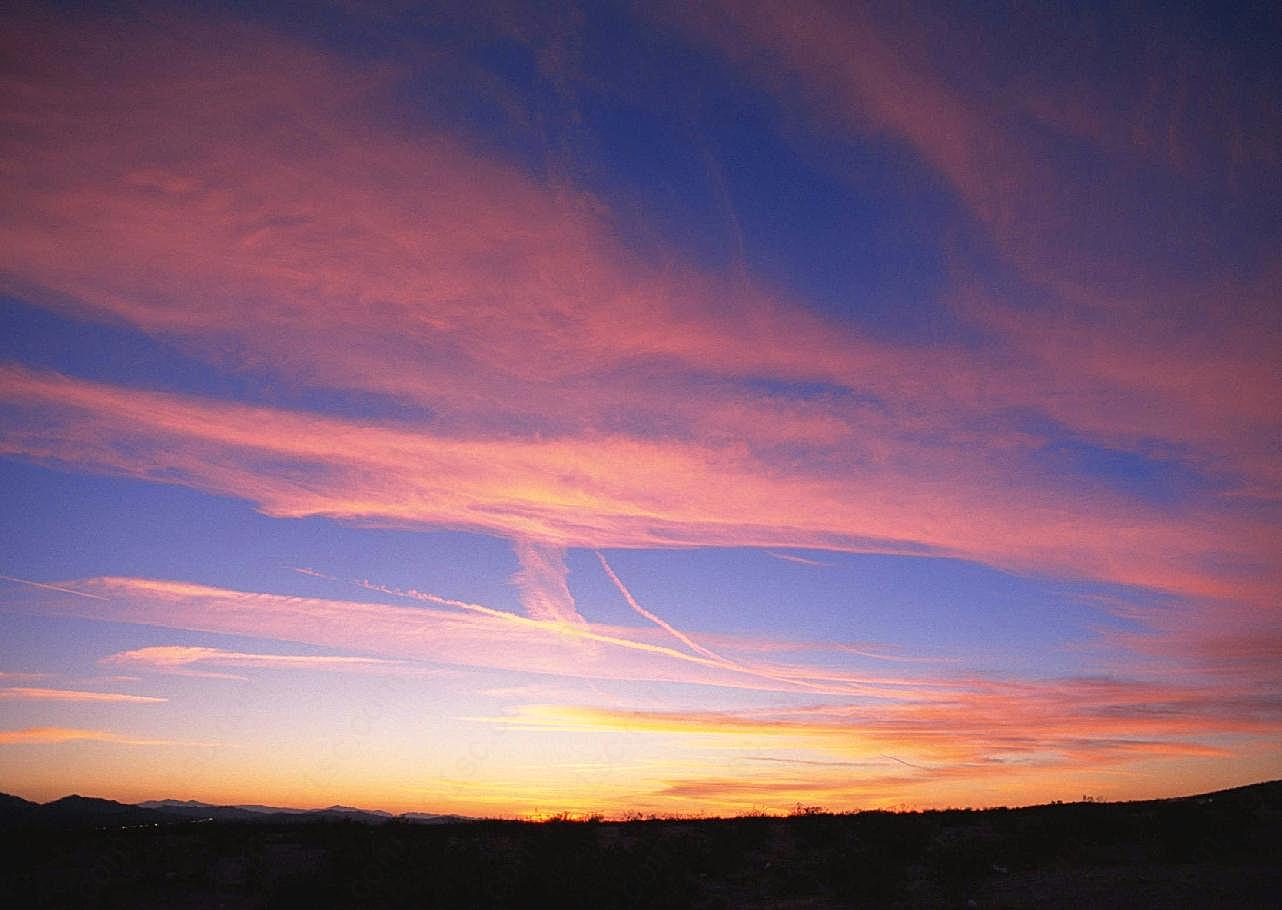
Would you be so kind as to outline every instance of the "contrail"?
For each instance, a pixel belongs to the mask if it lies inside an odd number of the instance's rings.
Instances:
[[[535,619],[478,604],[461,601],[411,589],[401,590],[363,580],[354,583],[363,588],[394,596],[457,608],[502,620],[517,626],[555,632],[580,638],[671,657],[705,666],[724,667],[721,661],[693,656],[672,648],[644,643],[593,632],[589,629],[552,620]]]
[[[564,635],[618,646],[627,649],[656,654],[707,667],[736,672],[789,686],[831,693],[850,693],[850,686],[818,685],[803,679],[770,673],[725,659],[691,642],[676,630],[654,617],[656,621],[698,650],[701,655],[694,655],[672,648],[599,633],[578,625],[531,618],[479,604],[466,602],[412,589],[402,590],[364,580],[352,582],[364,589],[393,596],[451,607],[491,617],[523,628],[554,632]],[[642,615],[654,616],[643,610]]]
[[[925,766],[914,764],[891,755],[883,754],[882,758],[890,760],[914,769],[930,771],[932,769]]]
[[[734,663],[720,655],[696,643],[685,634],[639,604],[631,593],[614,571],[600,551],[594,551],[606,573],[631,608],[640,615],[658,626],[693,650],[713,660],[727,664]]]
[[[86,598],[102,600],[109,600],[109,598],[103,596],[72,589],[56,585],[38,582],[20,578],[4,575],[0,575],[0,580],[4,580],[34,587],[66,593]]]
[[[726,658],[700,645],[676,628],[640,605],[610,566],[601,552],[594,550],[603,568],[633,610],[660,627],[695,651],[722,668],[779,682],[783,682],[813,690],[826,691],[825,687],[791,675],[773,673]]]
[[[826,562],[782,552],[768,550],[765,551],[767,555],[777,559],[796,563],[816,567],[832,567],[834,563]]]
[[[307,567],[291,566],[287,566],[290,570],[303,575],[333,581],[340,581],[333,576],[329,575]]]

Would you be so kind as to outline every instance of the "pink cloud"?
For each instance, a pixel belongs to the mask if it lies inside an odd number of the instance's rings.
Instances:
[[[566,705],[523,705],[505,716],[475,719],[518,730],[570,733],[621,733],[694,738],[734,751],[803,750],[865,763],[904,766],[920,772],[917,779],[955,775],[977,778],[1008,773],[1015,767],[1056,767],[1065,771],[1113,765],[1149,757],[1223,757],[1235,754],[1242,736],[1268,739],[1282,729],[1282,722],[1262,704],[1232,702],[1213,692],[1183,693],[1161,686],[1129,687],[1129,697],[1095,692],[1091,683],[1068,682],[1052,684],[1014,684],[991,693],[970,692],[946,701],[919,700],[907,693],[902,700],[875,705],[824,705],[806,709],[764,709],[753,712],[675,712],[605,709]],[[1217,740],[1227,735],[1240,738],[1232,749]]]
[[[361,586],[393,598],[413,602],[412,606],[243,592],[181,582],[128,578],[92,578],[76,582],[77,586],[100,594],[104,602],[91,605],[77,598],[42,592],[9,602],[9,609],[46,615],[67,615],[193,631],[252,636],[346,650],[360,650],[392,665],[402,661],[431,661],[461,666],[507,669],[583,679],[643,680],[773,692],[845,695],[894,700],[910,695],[920,700],[949,699],[956,693],[991,687],[994,683],[975,677],[853,672],[810,664],[760,660],[761,654],[809,653],[816,643],[767,642],[724,635],[715,638],[722,653],[734,655],[742,648],[753,660],[708,656],[668,646],[668,636],[652,629],[538,620],[481,605],[414,590],[401,591],[364,581]],[[129,652],[126,664],[139,661],[157,666],[199,666],[191,657],[218,659],[214,651],[179,646]],[[248,666],[257,656],[231,653],[227,665]]]
[[[737,712],[663,712],[554,706],[526,708],[495,723],[560,730],[623,729],[675,734],[698,733],[778,740],[854,757],[892,753],[909,762],[970,762],[995,756],[1057,754],[1084,757],[1167,749],[1192,755],[1223,748],[1217,737],[1275,735],[1282,727],[1277,698],[1250,679],[1217,679],[1199,684],[1117,679],[1014,680],[952,675],[862,675],[782,662],[744,664],[656,645],[649,630],[543,621],[413,591],[414,607],[239,592],[188,584],[138,579],[104,578],[78,581],[75,587],[101,594],[101,603],[44,591],[20,609],[223,634],[241,634],[331,647],[356,648],[378,657],[296,656],[236,652],[192,646],[159,646],[112,655],[107,664],[162,669],[273,667],[399,673],[409,661],[429,660],[464,666],[511,669],[570,678],[666,681],[812,695],[825,700],[803,707],[769,707]]]
[[[419,676],[438,676],[448,672],[438,668],[424,666],[405,661],[378,658],[329,655],[288,655],[238,652],[208,647],[171,645],[147,647],[113,654],[101,659],[100,664],[186,675],[239,679],[244,677],[198,669],[204,667],[313,670]]]
[[[118,693],[27,687],[2,687],[0,691],[0,700],[69,701],[81,702],[151,704],[166,702],[168,699],[162,697],[142,696]]]
[[[1276,474],[1259,443],[1278,386],[1256,360],[1240,352],[1203,360],[1222,380],[1212,392],[1180,378],[1179,365],[1216,345],[1162,339],[1128,352],[1134,333],[1107,350],[1077,315],[1047,330],[976,302],[971,311],[1005,342],[992,353],[878,343],[769,289],[698,270],[671,249],[658,264],[627,249],[598,201],[569,187],[552,187],[428,124],[411,139],[379,117],[398,72],[353,63],[245,26],[176,23],[131,34],[130,54],[118,54],[90,30],[30,22],[14,91],[1,104],[8,123],[6,193],[29,216],[0,225],[10,291],[78,317],[124,322],[224,367],[270,373],[289,385],[382,395],[433,413],[430,423],[410,417],[385,425],[99,386],[10,368],[0,378],[13,417],[0,444],[5,454],[173,482],[249,499],[274,516],[320,515],[390,525],[477,528],[541,546],[747,545],[947,554],[1007,567],[1225,596],[1271,596],[1279,582],[1226,574],[1217,555],[1228,540],[1233,561],[1269,566],[1277,529],[1222,502],[1194,502],[1170,515],[1117,493],[1083,489],[1035,460],[1046,440],[1007,423],[1011,409],[1035,407],[1104,443],[1133,447],[1155,433],[1196,466],[1232,466],[1247,490],[1267,487]],[[742,50],[767,47],[805,80],[821,69],[848,109],[906,137],[962,187],[989,187],[1005,146],[989,119],[862,26],[750,6],[721,40]],[[755,380],[825,382],[861,395],[799,401],[762,392]],[[530,572],[545,585],[536,610],[574,611],[547,573]],[[999,211],[1006,201],[968,188],[980,209]]]
[[[580,622],[557,555],[563,547],[762,546],[955,556],[1018,571],[1148,586],[1196,598],[1209,615],[1245,622],[1226,602],[1274,610],[1281,587],[1278,523],[1231,497],[1206,496],[1160,507],[1059,474],[1036,459],[1048,440],[1008,416],[1031,409],[1095,444],[1157,455],[1218,476],[1241,497],[1276,498],[1279,389],[1272,329],[1238,318],[1194,332],[1180,314],[1208,296],[1227,317],[1277,302],[1278,274],[1208,277],[1203,284],[1156,288],[1147,272],[1109,254],[1134,212],[1113,213],[1107,193],[1082,187],[1019,141],[1019,120],[993,110],[995,94],[940,76],[927,50],[881,18],[824,6],[741,5],[685,25],[792,103],[800,95],[819,121],[895,137],[941,173],[1030,283],[1051,290],[1056,305],[1027,313],[977,287],[959,287],[954,306],[992,337],[984,351],[880,342],[818,315],[766,283],[708,273],[671,248],[643,258],[623,244],[601,202],[573,186],[551,186],[427,122],[413,136],[393,126],[387,90],[404,74],[343,59],[245,25],[140,24],[124,54],[94,30],[34,19],[2,40],[17,46],[12,90],[2,100],[5,198],[25,216],[0,225],[8,291],[74,317],[126,324],[224,368],[266,374],[290,389],[319,387],[385,397],[408,415],[380,423],[115,386],[14,367],[0,369],[1,453],[47,463],[156,480],[247,499],[272,516],[319,516],[387,526],[469,528],[521,540],[522,590],[530,617]],[[460,650],[492,651],[496,634],[538,639],[536,666],[556,665],[543,627],[478,613],[444,620]],[[632,637],[628,659],[671,663],[665,674],[711,674],[716,658]],[[822,383],[858,394],[795,399],[762,391],[761,381]],[[725,679],[775,685],[721,665]],[[1111,128],[1080,124],[1078,133],[1105,136]]]
[[[567,585],[568,570],[564,560],[564,549],[524,539],[517,539],[514,546],[521,567],[513,579],[518,589],[521,602],[530,617],[537,619],[580,624],[586,622],[576,609],[574,599]]]
[[[1103,48],[1100,32],[1063,19],[1055,59],[993,52],[995,31],[1005,35],[1006,48],[1046,39],[1043,16],[1013,12],[999,23],[945,11],[929,18],[818,2],[714,4],[660,6],[662,21],[716,49],[821,133],[894,139],[943,177],[993,238],[1000,254],[1030,282],[1030,292],[1005,298],[976,290],[960,262],[954,304],[961,315],[979,325],[1006,360],[971,364],[971,373],[994,401],[1033,406],[1093,440],[1140,452],[1156,438],[1171,444],[1168,457],[1235,475],[1244,491],[1274,499],[1280,477],[1272,457],[1282,405],[1282,383],[1269,352],[1279,346],[1277,250],[1261,239],[1248,255],[1216,237],[1225,211],[1250,219],[1254,199],[1272,197],[1282,184],[1276,127],[1256,129],[1273,99],[1229,50],[1173,29],[1157,16],[1142,25],[1155,53],[1122,62]],[[1076,54],[1108,62],[1109,80],[1082,80]],[[1160,195],[1139,191],[1138,173],[1165,188]],[[1083,137],[1097,144],[1084,166]]]
[[[422,592],[381,591],[413,601],[413,606],[273,595],[146,579],[94,578],[57,585],[101,597],[90,600],[50,588],[24,589],[6,608],[220,634],[247,635],[365,653],[365,658],[331,654],[299,656],[182,645],[148,647],[105,657],[107,665],[167,672],[213,673],[254,669],[298,669],[364,673],[439,672],[419,661],[537,673],[566,680],[642,680],[804,695],[813,701],[720,711],[588,706],[571,703],[526,704],[500,716],[468,718],[471,722],[549,734],[679,738],[683,756],[720,755],[715,767],[691,757],[679,773],[647,765],[636,796],[671,809],[675,798],[731,807],[774,792],[772,805],[822,801],[847,806],[887,799],[916,799],[928,805],[992,793],[1063,797],[1064,780],[1123,779],[1131,770],[1164,762],[1223,760],[1272,741],[1282,730],[1278,698],[1251,677],[1223,677],[1193,682],[1140,678],[1016,679],[954,674],[945,671],[868,675],[779,661],[779,655],[802,650],[785,642],[745,642],[753,662],[738,663],[733,636],[717,636],[713,656],[667,646],[674,636],[662,628],[620,627],[541,620]],[[764,753],[771,759],[831,763],[833,769],[814,771],[806,787],[788,774],[754,773],[728,779],[723,769]],[[0,742],[55,742],[82,739],[142,743],[129,737],[43,728],[0,735]],[[504,698],[584,691],[545,683],[491,693]],[[855,782],[843,767],[852,762],[868,768]]]
[[[538,620],[478,605],[414,591],[400,592],[370,584],[369,588],[415,601],[415,607],[250,593],[175,582],[120,578],[85,579],[80,585],[106,598],[102,606],[85,610],[78,599],[41,594],[50,600],[30,601],[24,609],[196,631],[247,635],[375,653],[383,663],[365,660],[367,667],[393,669],[404,660],[421,660],[589,678],[666,681],[776,691],[805,691],[818,686],[835,691],[877,692],[880,678],[820,672],[816,682],[804,666],[765,669],[712,660],[653,642],[644,630]],[[269,655],[221,654],[205,649],[180,648],[129,652],[120,665],[192,667],[205,662],[227,666],[307,666],[309,661],[271,660]],[[341,662],[352,668],[355,658]]]
[[[0,580],[11,582],[32,587],[40,588],[78,595],[85,597],[92,598],[96,595],[78,591],[72,589],[5,575],[0,575]]]
[[[1242,597],[1275,589],[1272,579],[1224,575],[1208,555],[1228,545],[1239,548],[1239,560],[1265,561],[1277,532],[1247,519],[1196,514],[1180,519],[1107,494],[1019,486],[992,464],[926,451],[852,473],[782,472],[741,447],[598,435],[536,439],[445,436],[330,417],[107,386],[13,367],[0,368],[0,398],[14,414],[0,439],[0,452],[184,485],[254,501],[268,514],[293,517],[314,515],[403,527],[439,526],[480,530],[565,546],[782,545],[870,552],[919,553],[960,556],[1002,566],[1139,584],[1192,594]]]

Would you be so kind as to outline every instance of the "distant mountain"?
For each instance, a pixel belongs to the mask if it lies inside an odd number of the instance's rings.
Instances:
[[[368,810],[340,805],[334,805],[318,811],[335,812],[351,812],[378,815],[390,818],[396,817],[393,814],[383,810]]]
[[[313,810],[309,810],[287,807],[268,806],[259,804],[235,804],[234,808],[242,809],[248,811],[260,814],[304,814]]]
[[[19,822],[30,814],[34,809],[38,808],[39,804],[12,795],[0,793],[0,826],[9,826]]]
[[[169,823],[173,818],[161,811],[99,798],[87,797],[74,794],[51,802],[35,806],[20,820],[20,824],[57,827],[121,827],[139,825]]]
[[[352,807],[337,805],[319,809],[303,809],[252,804],[224,806],[189,800],[157,800],[139,804],[173,815],[193,820],[206,819],[221,821],[233,821],[283,824],[322,821],[351,821],[369,824],[381,824],[394,820],[396,816],[381,810],[365,810]]]
[[[0,827],[127,827],[137,825],[181,824],[203,821],[235,822],[265,824],[299,824],[342,821],[379,825],[397,821],[412,824],[439,824],[475,821],[462,816],[421,813],[407,813],[397,816],[382,810],[369,810],[340,805],[317,809],[304,809],[258,805],[217,805],[194,800],[161,799],[129,804],[104,799],[72,795],[42,805],[9,794],[0,794]]]
[[[324,809],[314,810],[314,814],[320,814],[350,816],[360,819],[372,816],[386,820],[390,820],[397,817],[383,810],[367,810],[339,805],[334,805]]]
[[[168,799],[148,801],[137,804],[141,807],[155,810],[163,813],[172,820],[176,818],[191,820],[242,821],[260,821],[264,814],[253,809],[235,806],[220,806],[192,800],[176,800]],[[279,810],[283,813],[289,810]]]
[[[105,799],[73,795],[42,804],[0,792],[0,829],[33,827],[56,828],[122,828],[145,825],[179,825],[210,821],[252,824],[299,825],[329,822],[352,822],[370,825],[402,824],[441,825],[473,822],[479,819],[456,815],[410,812],[396,815],[383,811],[337,805],[316,809],[305,809],[248,804],[240,805],[218,805],[192,800],[163,799],[127,804]],[[1192,803],[1242,811],[1261,816],[1276,817],[1282,802],[1282,781],[1271,781],[1225,790],[1167,799],[1110,804],[1102,803],[1098,806],[1137,807]],[[1028,807],[1024,811],[1055,811],[1075,805]]]
[[[186,800],[164,799],[162,800],[153,800],[145,801],[135,804],[144,808],[160,809],[199,808],[211,808],[215,805],[194,800]]]
[[[1223,804],[1242,804],[1250,806],[1268,806],[1275,807],[1282,806],[1282,779],[1281,779],[1185,797],[1181,799],[1203,802],[1219,802]]]
[[[419,824],[448,824],[475,821],[477,819],[451,814],[436,814],[412,812],[406,812],[395,818],[407,822]]]
[[[507,821],[447,826],[409,822],[437,817],[410,813],[398,821],[341,806],[288,813],[249,813],[261,821],[217,823],[177,816],[168,827],[0,831],[0,893],[5,907],[53,909],[89,907],[492,906],[560,904],[579,907],[795,907],[910,906],[1045,907],[1277,907],[1282,889],[1282,782],[1270,783],[1179,798],[1112,803],[1087,799],[1016,808],[948,809],[899,813],[880,811],[689,819],[637,819],[615,823]],[[171,800],[171,810],[212,812],[225,808]],[[351,816],[380,823],[353,824]],[[23,803],[0,801],[24,812]]]

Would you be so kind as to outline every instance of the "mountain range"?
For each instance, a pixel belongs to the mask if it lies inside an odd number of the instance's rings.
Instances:
[[[447,824],[476,820],[457,815],[410,812],[396,815],[380,810],[369,810],[339,805],[316,809],[305,809],[258,805],[217,805],[191,800],[153,800],[132,804],[75,794],[42,804],[0,792],[0,827],[55,827],[59,828],[110,827],[114,828],[213,821],[275,824],[332,821],[349,821],[367,824],[385,824],[393,821],[414,824]]]

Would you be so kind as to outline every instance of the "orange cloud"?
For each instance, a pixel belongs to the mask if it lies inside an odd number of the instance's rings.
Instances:
[[[11,609],[299,642],[378,656],[261,654],[192,646],[158,646],[111,655],[107,664],[196,673],[236,668],[283,668],[396,673],[425,661],[542,673],[569,679],[622,679],[674,682],[790,694],[793,703],[730,711],[637,709],[536,703],[496,717],[469,718],[492,726],[554,735],[678,737],[678,770],[645,764],[602,800],[618,806],[648,805],[670,812],[678,799],[742,810],[746,801],[772,799],[771,806],[820,801],[839,806],[919,800],[924,805],[983,800],[1064,798],[1064,780],[1120,779],[1142,763],[1215,759],[1241,755],[1282,733],[1282,703],[1254,680],[1225,678],[1197,684],[1118,679],[1017,680],[954,675],[867,676],[778,661],[737,664],[730,655],[716,659],[655,643],[672,639],[661,629],[565,625],[417,592],[406,592],[414,607],[239,592],[189,584],[138,579],[102,578],[73,581],[64,586],[101,597],[91,600],[49,589],[29,589]],[[731,781],[723,770],[739,761],[760,764],[763,757],[776,763],[817,762],[805,787],[796,775],[751,771]],[[750,640],[745,650],[759,659],[797,650],[780,641],[769,648]],[[567,782],[534,802],[563,799],[591,810]],[[735,655],[735,638],[720,636],[715,654]],[[62,734],[16,732],[8,741],[25,742]],[[853,762],[867,769],[853,783],[847,765]],[[798,694],[812,701],[798,707]]]
[[[34,727],[17,730],[0,730],[0,745],[25,745],[58,744],[81,741],[89,741],[141,746],[205,746],[213,744],[186,742],[162,739],[139,738],[107,731],[56,727]]]
[[[864,762],[901,766],[895,777],[904,778],[903,766],[918,771],[917,778],[959,774],[982,777],[1002,766],[1055,766],[1063,768],[1092,768],[1145,757],[1224,757],[1235,753],[1212,740],[1227,735],[1275,736],[1282,728],[1273,700],[1231,702],[1218,695],[1185,696],[1155,687],[1146,691],[1140,704],[1123,698],[1105,703],[1079,684],[1039,687],[1015,684],[996,694],[968,693],[945,703],[920,699],[907,692],[900,701],[852,706],[828,705],[808,710],[768,709],[752,713],[631,711],[556,705],[524,705],[508,716],[475,719],[519,730],[572,733],[629,733],[702,738],[737,751],[806,750]]]

